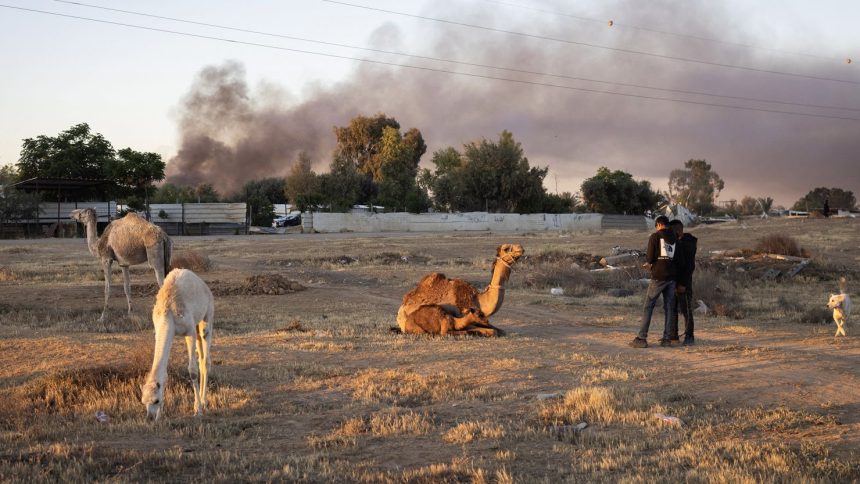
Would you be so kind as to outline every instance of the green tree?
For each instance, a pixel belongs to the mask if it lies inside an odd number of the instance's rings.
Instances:
[[[669,185],[669,193],[674,201],[701,215],[709,214],[715,210],[715,201],[724,186],[724,182],[705,160],[690,159],[685,164],[683,169],[677,169],[670,172]]]
[[[292,166],[285,182],[284,192],[287,199],[300,211],[304,212],[316,207],[320,204],[321,199],[320,186],[320,177],[312,169],[311,164],[311,160],[305,152],[301,152],[298,157],[297,161]]]
[[[348,212],[354,205],[360,201],[369,181],[369,176],[360,173],[354,163],[347,159],[337,157],[331,162],[330,172],[319,176],[320,190],[322,203],[328,206],[330,211]]]
[[[433,202],[437,209],[444,211],[451,211],[457,209],[464,194],[465,188],[461,174],[463,161],[459,152],[453,146],[434,152],[431,160],[436,168],[434,173],[426,168],[420,171],[419,184],[425,191],[432,193]],[[480,201],[473,201],[473,205]]]
[[[652,189],[649,181],[645,180],[636,181],[631,174],[620,170],[612,171],[606,167],[600,167],[595,176],[585,180],[581,186],[581,190],[584,208],[588,211],[607,214],[642,214],[649,210],[655,210],[661,201],[662,197]]]
[[[372,117],[358,116],[352,119],[347,127],[334,127],[337,143],[335,151],[335,158],[351,162],[356,168],[361,173],[370,175],[375,182],[379,182],[383,179],[382,166],[391,159],[383,152],[391,146],[385,147],[383,139],[386,128],[391,128],[399,133],[400,125],[394,118],[389,118],[383,113],[378,113]],[[417,166],[421,156],[427,151],[420,131],[413,128],[403,135],[402,142],[410,147],[413,158],[411,161]]]
[[[128,147],[117,152],[117,156],[108,162],[106,168],[106,176],[115,182],[115,187],[112,191],[112,195],[125,199],[128,205],[137,209],[143,209],[149,212],[149,195],[155,191],[155,183],[165,178],[165,164],[159,154],[150,152],[138,152]]]
[[[846,210],[855,210],[857,207],[857,201],[855,196],[852,191],[839,188],[831,188],[819,187],[810,191],[793,205],[792,209],[805,211],[810,210],[822,210],[825,200],[827,201],[831,210],[843,209]]]
[[[578,204],[577,197],[569,192],[564,192],[560,195],[548,193],[545,198],[541,212],[554,214],[563,213],[573,213]]]
[[[18,171],[14,165],[2,165],[0,168],[0,188],[1,188],[14,183],[20,180],[19,176]]]
[[[418,167],[417,160],[421,157],[416,155],[415,150],[427,150],[422,139],[420,143],[415,142],[416,134],[411,140],[400,134],[398,130],[392,127],[384,127],[380,153],[378,158],[382,160],[380,174],[378,200],[386,209],[397,211],[401,209],[413,212],[419,212],[427,209],[430,204],[428,196],[419,186],[417,181]],[[420,140],[420,132],[416,135]]]
[[[196,186],[182,185],[176,185],[169,183],[163,183],[156,191],[152,197],[151,203],[162,204],[185,203],[214,203],[220,201],[220,196],[211,184],[200,184]]]
[[[111,144],[100,134],[92,132],[88,124],[82,122],[53,137],[42,135],[35,138],[24,139],[17,167],[22,180],[37,177],[104,179],[108,177],[107,168],[114,160],[115,152]],[[106,196],[106,189],[101,188],[85,194],[89,196]]]
[[[230,197],[231,200],[239,202],[245,202],[251,210],[251,224],[257,226],[270,226],[275,217],[274,204],[279,203],[286,203],[286,198],[284,194],[285,187],[285,183],[284,179],[275,177],[247,181],[239,192]]]

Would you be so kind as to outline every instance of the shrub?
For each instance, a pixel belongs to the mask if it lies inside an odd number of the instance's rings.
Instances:
[[[760,238],[756,246],[755,250],[760,253],[769,253],[799,257],[805,257],[806,253],[799,245],[795,239],[789,236],[781,234],[772,234]]]
[[[192,250],[186,250],[179,252],[171,258],[170,269],[187,269],[196,272],[207,272],[211,270],[213,266],[213,262],[205,255]]]
[[[710,311],[713,315],[741,319],[744,315],[741,294],[736,285],[717,272],[709,269],[699,269],[694,272],[693,297],[696,301],[700,299],[709,307]]]

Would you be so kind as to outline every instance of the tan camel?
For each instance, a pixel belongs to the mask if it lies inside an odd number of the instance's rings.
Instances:
[[[455,318],[464,317],[471,308],[477,308],[484,316],[484,321],[471,324],[458,330],[470,334],[478,334],[486,336],[499,336],[504,333],[485,320],[501,308],[504,297],[504,285],[509,279],[512,265],[525,253],[520,244],[503,244],[497,248],[496,260],[493,266],[491,282],[483,292],[479,292],[476,288],[461,279],[448,279],[443,273],[432,273],[424,277],[414,289],[405,295],[397,315],[397,320],[400,331],[405,333],[418,322],[410,316],[423,306],[432,305],[439,306],[444,313]],[[439,321],[437,326],[442,327],[443,322]]]
[[[104,321],[108,306],[112,263],[116,260],[122,269],[125,294],[127,299],[129,315],[132,311],[129,275],[129,266],[148,262],[154,271],[159,288],[163,285],[164,279],[169,270],[172,248],[172,241],[164,230],[133,213],[112,222],[106,227],[101,237],[97,236],[97,216],[93,207],[71,211],[71,218],[85,225],[87,233],[87,242],[90,253],[100,259],[105,277],[105,298],[104,309],[98,321]]]
[[[184,336],[188,353],[188,369],[194,393],[194,415],[202,415],[206,407],[206,400],[208,376],[211,365],[211,355],[212,327],[214,319],[214,298],[206,283],[190,270],[176,269],[168,274],[158,294],[152,315],[155,333],[155,346],[152,366],[141,389],[142,393],[141,401],[147,408],[148,417],[155,420],[160,418],[164,402],[164,391],[167,381],[168,361],[174,336]]]

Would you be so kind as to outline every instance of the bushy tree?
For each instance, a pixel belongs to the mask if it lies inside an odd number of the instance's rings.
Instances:
[[[361,181],[361,186],[356,197],[356,203],[379,203],[391,210],[405,209],[410,210],[420,210],[429,206],[428,197],[422,191],[417,181],[418,165],[421,157],[426,151],[426,145],[419,130],[413,128],[401,135],[399,122],[381,112],[372,117],[359,116],[352,119],[347,127],[335,127],[337,142],[334,158],[340,170],[352,166],[368,179]],[[335,180],[327,180],[325,186],[337,186]]]
[[[826,199],[831,210],[843,209],[848,210],[853,210],[857,208],[857,201],[852,191],[839,188],[831,188],[819,187],[812,190],[794,204],[792,209],[805,211],[823,208]]]
[[[297,161],[293,164],[287,177],[285,183],[284,193],[289,202],[293,204],[298,210],[304,212],[317,207],[321,203],[320,182],[320,177],[312,169],[311,164],[311,160],[305,152],[301,152],[298,157]]]
[[[165,178],[165,165],[160,154],[149,152],[139,152],[129,148],[118,150],[115,158],[108,161],[105,172],[107,177],[115,182],[111,195],[123,200],[131,207],[148,211],[149,195],[155,191],[155,183]]]
[[[612,171],[606,167],[600,167],[595,176],[585,180],[581,186],[582,197],[584,208],[588,211],[607,214],[642,214],[649,210],[655,210],[662,200],[658,192],[653,190],[649,181],[645,180],[636,181],[631,174],[620,170]]]
[[[239,192],[230,197],[231,201],[242,202],[247,204],[251,211],[251,221],[252,225],[261,226],[270,226],[275,217],[274,204],[279,203],[286,203],[286,198],[284,194],[285,186],[285,182],[283,178],[271,177],[246,182]]]
[[[685,206],[694,212],[701,215],[709,214],[715,210],[715,201],[719,194],[724,188],[724,182],[716,172],[712,171],[711,165],[704,160],[691,159],[684,163],[684,168],[674,170],[670,173],[669,184],[669,192],[673,201]]]
[[[424,171],[420,177],[420,183],[433,192],[433,200],[438,208],[444,210],[533,213],[542,211],[545,207],[547,194],[542,184],[549,168],[532,167],[523,152],[521,145],[514,140],[512,133],[505,130],[500,135],[498,141],[483,140],[465,144],[462,154],[452,147],[435,152],[432,160],[436,168],[435,172]]]
[[[152,197],[151,203],[162,204],[185,203],[213,203],[221,201],[218,193],[211,184],[200,184],[195,186],[185,185],[176,185],[169,183],[163,183],[156,191]]]
[[[763,213],[768,213],[773,205],[773,199],[770,197],[755,198],[750,196],[744,196],[739,203],[739,211],[741,215],[760,215]]]
[[[368,188],[368,182],[372,182],[369,176],[359,172],[354,163],[347,159],[335,158],[331,164],[329,173],[322,174],[319,179],[321,200],[323,205],[327,205],[330,211],[347,212],[363,198],[363,194]]]

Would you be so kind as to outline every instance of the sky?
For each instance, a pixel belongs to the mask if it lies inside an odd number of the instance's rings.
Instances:
[[[669,173],[689,159],[706,159],[726,182],[720,200],[766,195],[787,206],[817,185],[860,191],[860,31],[851,21],[860,17],[860,3],[841,0],[609,1],[449,0],[434,1],[352,0],[344,1],[158,1],[93,0],[88,4],[259,32],[243,32],[45,0],[0,0],[5,5],[243,42],[230,42],[0,7],[0,164],[16,163],[23,138],[55,134],[84,121],[119,148],[158,152],[168,163],[168,180],[213,183],[224,193],[235,189],[251,178],[285,175],[301,150],[309,154],[318,170],[326,170],[335,141],[331,127],[346,125],[352,117],[383,112],[399,121],[402,129],[419,128],[429,148],[421,163],[429,168],[433,150],[497,137],[504,128],[512,132],[533,165],[549,166],[546,189],[573,192],[601,166],[623,170],[664,190]],[[421,58],[378,52],[410,53]]]

